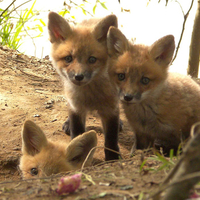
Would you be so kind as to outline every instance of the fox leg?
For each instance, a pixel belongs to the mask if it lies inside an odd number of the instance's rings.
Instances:
[[[69,116],[66,121],[64,123],[62,127],[62,129],[64,132],[66,134],[70,136],[70,123]]]
[[[66,134],[70,136],[70,121],[69,116],[66,121],[64,123],[62,127],[62,129],[64,132]],[[121,132],[123,129],[123,122],[120,118],[119,123],[119,131]]]
[[[147,134],[140,133],[136,133],[136,148],[139,149],[146,149],[153,146],[154,142],[154,140],[154,139],[156,139],[151,136]]]
[[[70,135],[72,139],[85,132],[85,116],[87,115],[83,114],[81,115],[75,112],[71,111],[68,118],[64,124],[63,127],[64,132],[68,135]]]
[[[117,152],[119,152],[118,140],[119,124],[119,114],[109,115],[109,114],[106,116],[101,113],[99,113],[101,117],[104,130],[105,143],[105,147],[106,147],[113,150]],[[105,150],[105,159],[106,161],[109,160],[119,159],[120,155],[121,154],[115,153],[106,149]]]
[[[130,156],[133,156],[134,152],[135,154],[136,149],[146,149],[153,146],[154,142],[154,138],[149,135],[142,133],[138,133],[138,131],[135,135],[134,140],[134,142],[130,152]]]
[[[175,131],[173,132],[174,131],[164,133],[164,131],[163,131],[162,135],[157,136],[155,140],[154,145],[156,148],[156,149],[160,150],[161,147],[164,155],[169,156],[171,148],[172,149],[174,150],[174,154],[176,154],[178,150],[180,143],[186,139],[181,136],[181,133]]]

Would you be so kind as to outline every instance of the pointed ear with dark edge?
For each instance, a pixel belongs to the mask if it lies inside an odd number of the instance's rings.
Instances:
[[[58,42],[59,42],[66,39],[72,31],[69,24],[68,23],[65,19],[56,13],[54,12],[50,12],[48,16],[48,27],[50,39],[51,43]]]
[[[173,35],[168,35],[158,40],[153,44],[149,47],[149,52],[151,56],[155,61],[156,62],[160,65],[164,67],[168,67],[172,59],[175,48],[175,44],[174,37]]]
[[[108,51],[109,55],[113,55],[118,56],[122,54],[126,51],[127,51],[129,47],[129,43],[125,36],[123,34],[120,30],[114,27],[110,27],[108,32],[107,39],[107,43]]]
[[[104,18],[98,23],[97,24],[94,28],[93,33],[95,37],[99,42],[104,41],[106,41],[107,34],[110,26],[118,27],[118,21],[116,16],[114,15],[109,15]]]
[[[72,140],[66,150],[66,156],[67,160],[72,166],[74,165],[75,167],[80,166],[82,165],[90,150],[97,145],[97,139],[96,132],[92,130],[93,131],[89,131],[82,134]],[[92,151],[86,163],[86,166],[91,164],[93,157],[94,151]]]
[[[45,135],[41,129],[33,122],[29,120],[27,120],[24,124],[22,132],[22,151],[23,155],[25,153],[33,156],[41,151],[42,147],[46,146],[47,144],[47,140]]]

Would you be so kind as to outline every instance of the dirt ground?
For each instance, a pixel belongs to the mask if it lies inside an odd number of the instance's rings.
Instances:
[[[153,155],[151,152],[136,151],[135,157],[130,158],[129,154],[133,141],[133,135],[122,111],[120,118],[123,120],[124,126],[123,130],[119,136],[119,142],[121,153],[124,159],[113,162],[104,162],[104,149],[96,149],[94,157],[94,166],[84,169],[83,174],[90,175],[93,182],[90,181],[83,175],[80,187],[75,193],[71,194],[58,196],[55,190],[61,175],[48,178],[27,180],[22,180],[18,166],[21,153],[21,132],[22,126],[26,119],[32,120],[42,128],[48,137],[54,140],[70,140],[70,137],[66,135],[62,132],[62,125],[65,121],[67,117],[67,106],[63,92],[62,85],[57,74],[48,58],[43,60],[21,54],[16,51],[0,46],[0,141],[0,199],[83,199],[144,199],[140,197],[145,194],[145,198],[154,193],[166,175],[166,170],[155,171],[161,164],[160,162],[148,159],[141,171],[140,166],[145,159]],[[95,113],[88,116],[87,121],[87,125],[89,129],[95,129],[98,133],[98,146],[102,146],[104,142],[100,121]],[[153,171],[145,170],[149,168],[156,169]],[[70,172],[71,175],[76,172]],[[98,160],[98,165],[95,161]]]

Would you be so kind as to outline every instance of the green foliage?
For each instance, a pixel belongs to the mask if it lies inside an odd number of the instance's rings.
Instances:
[[[98,4],[100,4],[103,8],[107,10],[107,7],[105,6],[105,2],[102,2],[98,0],[96,0],[96,2],[93,8],[93,13],[94,15]]]
[[[144,193],[142,191],[139,195],[138,200],[143,200],[144,198]]]
[[[0,44],[8,46],[10,48],[14,49],[18,49],[22,43],[21,42],[21,34],[24,30],[25,32],[24,24],[31,20],[35,15],[35,13],[33,11],[34,6],[36,2],[36,0],[35,0],[32,5],[31,8],[27,8],[26,10],[20,12],[20,15],[16,10],[16,13],[13,17],[13,13],[12,11],[0,9],[0,11],[4,14],[1,14],[0,23]],[[43,30],[41,26],[39,25],[37,25],[38,30],[41,32],[43,32]],[[44,25],[44,23],[40,18],[40,23]],[[27,28],[30,30],[30,29],[28,26]]]
[[[177,159],[174,155],[174,151],[172,148],[170,151],[169,158],[167,158],[159,153],[157,152],[152,156],[148,158],[143,161],[140,167],[140,172],[142,172],[144,168],[148,161],[148,160],[152,160],[160,163],[158,168],[150,167],[152,168],[145,168],[146,171],[156,171],[165,170],[169,170],[170,168],[175,166],[175,164],[174,160],[178,160]]]
[[[43,34],[43,28],[47,26],[46,25],[45,22],[41,19],[36,18],[38,11],[34,10],[34,6],[37,0],[34,0],[32,6],[31,4],[31,8],[28,8],[19,12],[20,11],[18,11],[21,5],[17,7],[9,10],[10,6],[14,5],[15,0],[14,0],[9,7],[5,10],[4,11],[1,7],[0,10],[0,44],[8,47],[14,49],[18,49],[22,43],[23,39],[21,38],[24,36],[30,36],[34,44],[34,38],[39,37]],[[94,13],[95,15],[96,8],[99,6],[105,9],[107,9],[105,2],[99,1],[101,0],[91,1],[93,0],[89,1],[84,0],[82,4],[79,5],[75,3],[75,0],[74,1],[70,0],[68,5],[65,1],[63,9],[58,13],[62,16],[66,17],[74,22],[75,20],[75,16],[71,14],[71,8],[81,9],[81,10],[83,14],[93,16]],[[30,26],[24,25],[28,22],[35,22],[37,21],[39,23],[33,25],[33,26],[28,25]],[[93,8],[91,11],[86,9],[86,8],[89,4]],[[33,36],[33,29],[35,32],[35,36]],[[28,1],[22,4],[23,5],[31,0]]]
[[[58,14],[62,16],[63,17],[66,15],[64,14],[69,14],[70,12],[69,11],[65,9],[65,10],[59,12]]]
[[[0,38],[1,38],[0,42],[2,45],[6,45],[12,48],[14,47],[15,48],[19,47],[19,40],[14,39],[16,40],[14,41],[11,37],[11,32],[12,32],[14,28],[14,24],[9,21],[9,19],[12,19],[9,16],[7,10],[3,15],[1,19],[0,17],[0,23],[1,27],[0,32]],[[1,8],[0,11],[2,11],[3,13],[3,11]]]
[[[151,157],[148,159],[158,161],[162,164],[161,165],[157,170],[158,171],[165,169],[168,170],[173,166],[176,164],[174,163],[173,158],[174,156],[173,149],[170,150],[170,155],[169,159],[168,159],[159,153],[157,152],[155,156],[156,157]]]
[[[88,1],[84,0],[83,3],[79,4],[79,5],[74,1],[70,0],[70,3],[68,4],[64,3],[65,8],[64,11],[58,12],[63,16],[65,16],[65,14],[70,14],[70,11],[72,7],[74,7],[78,9],[82,9],[81,10],[84,15],[88,15],[93,16],[94,13],[94,16],[96,12],[96,8],[100,6],[99,5],[103,8],[107,10],[107,8],[105,4],[106,3],[99,0],[94,1],[92,0]],[[91,11],[85,8],[89,5],[92,5],[92,11]],[[69,16],[73,19],[75,19],[75,16]]]

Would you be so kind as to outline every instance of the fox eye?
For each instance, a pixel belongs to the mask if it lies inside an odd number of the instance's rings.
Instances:
[[[92,64],[96,62],[97,58],[92,56],[90,56],[88,60],[90,64],[91,63]]]
[[[142,77],[141,79],[141,83],[145,85],[147,85],[150,81],[150,79],[146,77]]]
[[[118,75],[118,79],[119,81],[123,81],[125,78],[125,74],[123,73],[119,73]]]
[[[68,63],[72,62],[73,59],[72,56],[66,56],[65,59],[66,62]]]
[[[31,168],[31,175],[34,176],[38,175],[38,169],[36,168]]]

